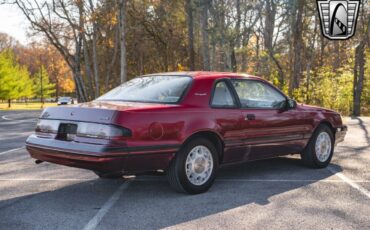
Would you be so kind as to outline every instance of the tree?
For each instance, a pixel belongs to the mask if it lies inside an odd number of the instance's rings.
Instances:
[[[73,88],[71,82],[73,78],[78,96],[90,101],[100,94],[135,76],[158,72],[177,71],[183,69],[198,69],[220,71],[241,71],[260,76],[268,80],[296,99],[318,105],[330,107],[346,114],[355,112],[370,113],[369,81],[366,76],[369,71],[369,36],[368,28],[369,0],[362,1],[355,37],[344,41],[332,41],[322,36],[316,2],[303,0],[264,0],[260,1],[238,0],[107,0],[86,1],[78,0],[0,0],[17,4],[31,23],[31,32],[47,39],[47,43],[60,53],[59,57],[51,54],[45,55],[45,40],[29,47],[13,46],[14,51],[21,65],[27,65],[29,73],[34,76],[40,66],[34,63],[34,56],[47,56],[42,61],[50,77],[50,82],[56,83],[57,93]],[[59,61],[62,56],[64,63]]]
[[[14,1],[10,1],[10,3],[16,4],[30,23],[33,30],[44,35],[49,41],[61,54],[73,72],[77,93],[80,101],[87,101],[88,97],[86,93],[86,90],[81,71],[81,55],[83,35],[84,16],[83,14],[84,2],[80,0],[74,1],[55,0],[51,1],[42,1],[42,2],[35,0],[31,1],[25,0],[16,0]],[[79,12],[76,15],[75,12]]]
[[[296,17],[294,17],[293,30],[293,69],[291,79],[291,83],[289,89],[289,94],[292,95],[294,90],[298,88],[300,83],[301,75],[301,69],[302,63],[301,58],[303,46],[304,44],[302,36],[303,24],[303,13],[305,4],[305,0],[298,0],[294,5],[293,15]]]
[[[194,26],[193,7],[193,0],[186,0],[185,6],[187,25],[187,37],[188,45],[189,69],[192,71],[196,70],[195,69],[195,60],[194,41]]]
[[[125,0],[120,0],[119,3],[119,19],[120,25],[119,23],[120,39],[121,58],[120,63],[120,78],[121,84],[127,81],[127,69],[126,50],[126,9],[127,1]]]
[[[208,13],[211,1],[212,0],[202,0],[200,4],[201,12],[201,28],[202,44],[202,48],[203,66],[203,70],[205,71],[209,71],[210,69],[210,57],[209,46],[208,27]]]
[[[41,102],[44,103],[44,98],[48,98],[52,96],[56,91],[55,88],[55,84],[51,83],[49,77],[49,76],[44,66],[40,66],[42,67],[37,71],[33,77],[34,84],[34,92],[36,97],[39,98],[40,98]]]
[[[14,38],[11,36],[7,34],[3,33],[0,32],[0,52],[4,51],[2,50],[10,49],[15,46],[19,45],[18,41]]]
[[[32,82],[29,77],[29,74],[26,68],[21,66],[17,63],[15,59],[14,54],[11,50],[6,50],[0,53],[0,99],[7,100],[9,109],[11,106],[11,99],[18,99],[22,97],[32,97],[34,94],[32,87]]]
[[[355,50],[354,75],[353,92],[353,116],[360,116],[361,112],[361,100],[363,89],[364,81],[364,77],[366,61],[365,56],[366,56],[365,52],[367,47],[370,47],[370,10],[367,15],[363,14],[363,21],[364,23],[359,43],[356,47]],[[363,6],[363,13],[365,9]]]

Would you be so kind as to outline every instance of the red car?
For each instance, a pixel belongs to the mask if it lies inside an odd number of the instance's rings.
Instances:
[[[169,182],[174,189],[193,194],[207,191],[214,181],[217,169],[222,165],[275,157],[290,154],[300,154],[304,165],[315,168],[322,168],[328,165],[332,157],[335,144],[343,140],[347,129],[338,113],[324,108],[298,104],[268,82],[258,77],[232,73],[202,72],[179,72],[147,75],[133,79],[114,89],[92,102],[75,105],[47,108],[42,113],[34,134],[27,139],[26,146],[31,156],[39,163],[43,161],[92,170],[101,177],[112,177],[152,172],[166,172]]]

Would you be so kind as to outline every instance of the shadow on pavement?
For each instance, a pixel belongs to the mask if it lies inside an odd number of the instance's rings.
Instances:
[[[119,200],[106,215],[100,224],[105,229],[146,229],[161,228],[171,226],[250,204],[267,205],[271,197],[304,187],[334,175],[327,169],[314,170],[303,167],[297,158],[277,158],[249,163],[221,169],[213,187],[206,193],[198,195],[189,195],[176,193],[169,186],[164,177],[142,177],[130,182],[128,188],[124,190]],[[6,229],[28,228],[47,229],[55,227],[62,229],[72,229],[81,228],[90,220],[121,184],[123,180],[93,180],[66,186],[52,191],[36,193],[32,195],[14,198],[0,202],[0,225]],[[332,165],[337,171],[341,171],[340,165]],[[33,182],[36,187],[38,182]]]
[[[370,147],[370,137],[363,120],[359,117],[354,117],[350,118],[353,120],[357,120],[359,122],[359,126],[360,126],[364,133],[365,138],[367,142],[369,145]]]

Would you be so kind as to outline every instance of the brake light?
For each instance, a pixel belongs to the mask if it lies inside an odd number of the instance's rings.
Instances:
[[[55,133],[55,135],[58,131],[59,126],[60,122],[59,120],[50,120],[40,119],[37,124],[35,132],[46,133]]]
[[[72,138],[64,138],[66,137],[74,135],[82,137],[92,138],[107,139],[115,139],[125,137],[131,137],[132,133],[129,129],[123,127],[112,125],[83,122],[64,121],[56,120],[40,119],[37,124],[36,129],[36,134],[45,137],[52,137],[51,133],[52,134],[57,134],[58,138],[66,139],[70,140]]]
[[[129,129],[121,127],[110,125],[99,124],[91,123],[80,122],[79,124],[78,122],[77,136],[93,138],[105,139],[109,139],[123,137],[129,137],[131,136],[131,132]]]

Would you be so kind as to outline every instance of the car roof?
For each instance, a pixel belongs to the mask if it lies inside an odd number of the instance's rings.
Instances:
[[[185,71],[181,72],[173,72],[157,73],[146,75],[144,76],[154,76],[158,75],[173,76],[177,76],[181,75],[186,76],[190,76],[196,79],[207,78],[207,79],[211,78],[216,79],[225,77],[232,78],[245,78],[252,79],[265,80],[260,77],[255,76],[247,74],[241,73],[222,72],[202,71]]]

